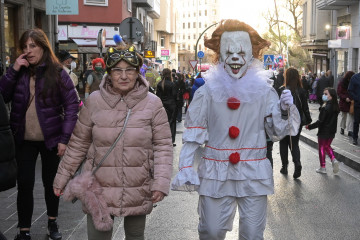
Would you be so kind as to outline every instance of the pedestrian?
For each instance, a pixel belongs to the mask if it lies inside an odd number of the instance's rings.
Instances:
[[[199,88],[205,84],[205,82],[201,75],[201,73],[199,73],[194,81],[194,84],[192,85],[191,96],[191,100],[194,97],[195,93]]]
[[[275,135],[280,138],[292,131],[292,135],[297,135],[299,115],[294,105],[290,91],[284,91],[279,104],[279,99],[277,93],[267,81],[271,73],[263,69],[259,59],[262,55],[261,51],[271,44],[267,41],[262,39],[252,27],[238,20],[228,19],[220,22],[210,38],[205,40],[205,46],[215,52],[217,64],[203,75],[206,83],[197,90],[186,114],[185,129],[183,136],[183,146],[180,153],[179,171],[172,182],[172,189],[182,191],[198,191],[199,197],[198,209],[199,217],[198,231],[200,240],[225,239],[227,231],[231,229],[237,207],[240,215],[239,232],[239,238],[246,239],[262,239],[266,224],[267,200],[267,195],[273,194],[274,189],[272,169],[270,161],[266,157],[266,143],[265,130],[273,140]],[[287,114],[283,120],[280,108],[289,113],[290,119]],[[203,151],[200,146],[205,144]],[[195,170],[194,161],[198,166]]]
[[[353,139],[353,144],[356,145],[358,144],[358,136],[360,120],[360,73],[356,73],[358,74],[354,74],[350,80],[349,86],[348,88],[348,92],[351,100],[354,100],[354,116],[353,131],[352,135]]]
[[[86,100],[91,93],[100,89],[100,84],[102,81],[104,74],[105,68],[105,64],[103,59],[101,58],[95,58],[92,62],[93,71],[88,75],[87,80],[85,87],[85,98]]]
[[[329,79],[325,76],[325,72],[323,71],[322,70],[321,75],[317,83],[316,90],[317,100],[320,105],[319,111],[322,106],[324,102],[323,102],[322,98],[323,92],[325,88],[330,86],[330,84]]]
[[[29,29],[22,34],[18,45],[22,53],[16,60],[14,64],[0,80],[0,91],[3,95],[5,102],[12,102],[10,117],[10,123],[16,146],[16,158],[18,169],[17,181],[18,191],[17,199],[18,227],[21,231],[14,239],[23,240],[31,239],[30,231],[34,202],[33,192],[35,179],[35,167],[39,152],[41,157],[42,171],[42,179],[45,192],[45,200],[48,218],[48,232],[50,239],[61,239],[62,235],[59,231],[56,219],[58,215],[59,197],[53,194],[52,185],[60,159],[64,153],[77,120],[77,115],[79,108],[79,100],[73,82],[54,54],[46,34],[40,29]]]
[[[177,109],[176,110],[177,122],[181,122],[182,120],[182,109],[184,105],[184,102],[183,95],[185,91],[185,85],[184,78],[183,74],[179,73],[177,73],[177,80],[175,83],[177,89],[176,106]]]
[[[183,96],[183,98],[185,102],[185,107],[184,112],[186,115],[187,110],[189,106],[190,100],[190,95],[192,86],[191,85],[191,79],[186,79],[185,84],[185,90]]]
[[[279,95],[280,93],[279,87],[280,89],[281,85],[282,87],[284,83],[284,75],[283,77],[284,72],[284,68],[282,67],[280,67],[278,71],[278,73],[274,82],[274,87],[278,93]]]
[[[323,96],[324,105],[320,109],[319,119],[315,122],[311,124],[306,126],[306,129],[310,130],[318,128],[318,134],[317,132],[318,140],[318,147],[320,164],[320,168],[316,169],[316,173],[322,173],[326,174],[326,165],[325,160],[326,154],[330,157],[332,164],[333,169],[333,173],[338,173],[339,169],[339,163],[336,159],[333,150],[330,146],[335,136],[337,128],[337,118],[340,110],[339,107],[336,92],[334,88],[325,88]]]
[[[300,114],[301,122],[298,132],[296,136],[290,136],[288,135],[281,139],[279,144],[280,150],[280,154],[282,166],[280,173],[284,174],[288,174],[288,148],[290,148],[294,164],[294,171],[293,178],[295,179],[300,177],[301,175],[302,166],[300,158],[300,153],[299,142],[301,131],[303,126],[310,124],[312,120],[310,114],[307,99],[307,95],[306,90],[302,88],[302,84],[301,82],[299,73],[297,69],[291,67],[286,70],[285,75],[285,82],[283,86],[279,89],[280,93],[286,89],[290,90],[295,104]]]
[[[15,158],[15,146],[13,136],[10,128],[7,108],[5,104],[1,92],[0,94],[0,153],[1,151],[0,160],[0,192],[8,190],[16,186],[16,177],[17,173],[16,169],[17,169]],[[0,240],[6,240],[6,237],[0,232]]]
[[[344,131],[346,128],[348,132],[348,136],[352,136],[353,126],[353,122],[354,120],[353,115],[349,114],[351,100],[348,92],[348,88],[350,81],[351,77],[355,74],[353,71],[347,71],[344,77],[339,81],[337,89],[337,94],[339,97],[339,108],[341,113],[340,122],[340,134],[344,135]]]
[[[329,83],[329,87],[333,88],[334,86],[334,75],[333,77],[332,72],[333,71],[329,70],[326,72],[326,76],[328,79]]]
[[[176,104],[177,90],[174,82],[173,82],[170,69],[166,68],[162,70],[162,80],[158,83],[157,88],[156,94],[161,100],[166,111],[171,131],[172,139],[173,146],[176,146],[175,142],[176,132]]]
[[[69,75],[75,87],[78,85],[78,79],[77,75],[73,72],[72,64],[76,58],[69,53],[68,51],[64,50],[60,50],[57,56],[64,69]]]
[[[76,125],[64,156],[59,166],[54,182],[54,192],[58,195],[62,194],[68,182],[82,162],[83,164],[82,171],[92,171],[96,162],[97,164],[115,142],[114,147],[97,171],[95,177],[101,186],[101,195],[112,218],[117,217],[124,217],[124,224],[125,238],[129,240],[144,239],[144,235],[146,216],[151,213],[154,204],[162,200],[168,195],[172,168],[173,151],[171,144],[171,135],[165,111],[160,100],[153,94],[148,91],[148,82],[139,74],[143,59],[135,50],[134,46],[120,45],[115,48],[111,47],[107,50],[105,60],[107,73],[100,84],[100,90],[92,93],[88,98],[80,112],[79,120]],[[108,231],[100,231],[95,228],[96,223],[88,213],[87,216],[87,232],[89,240],[110,240],[112,236],[112,229]],[[123,128],[125,128],[122,136],[117,143],[115,141]]]

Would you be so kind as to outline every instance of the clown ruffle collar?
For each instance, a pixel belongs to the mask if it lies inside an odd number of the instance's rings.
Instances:
[[[230,97],[234,97],[240,100],[240,102],[251,102],[253,101],[264,93],[265,89],[271,87],[267,80],[272,76],[272,72],[262,68],[262,64],[259,60],[255,59],[247,70],[245,76],[239,79],[235,79],[228,74],[224,68],[224,63],[220,63],[212,67],[206,72],[203,75],[204,80],[206,85],[210,91],[212,98],[215,102],[226,102]]]

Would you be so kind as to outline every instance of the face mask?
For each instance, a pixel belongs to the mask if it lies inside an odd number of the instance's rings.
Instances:
[[[95,67],[95,71],[99,72],[102,71],[102,67]]]
[[[327,95],[322,95],[322,99],[324,102],[328,101],[328,99]]]
[[[75,69],[77,65],[76,66],[76,62],[72,61],[74,62],[71,62],[71,70]]]

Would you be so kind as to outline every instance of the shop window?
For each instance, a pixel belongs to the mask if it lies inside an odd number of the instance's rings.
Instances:
[[[5,54],[6,60],[5,64],[7,68],[9,65],[15,62],[16,58],[16,51],[19,37],[17,33],[18,28],[17,23],[17,14],[18,8],[14,6],[15,7],[9,6],[5,6],[4,9],[4,24],[5,46]]]
[[[165,46],[165,39],[166,38],[162,37],[160,39],[161,48],[164,48]]]
[[[185,29],[185,23],[183,23],[183,29]]]

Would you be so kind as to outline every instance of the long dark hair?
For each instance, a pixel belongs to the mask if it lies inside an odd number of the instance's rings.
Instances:
[[[289,89],[290,89],[291,92],[295,92],[298,88],[302,88],[302,84],[300,78],[300,76],[298,70],[292,67],[291,67],[287,69],[285,73],[285,77],[284,86]]]
[[[342,85],[345,90],[349,89],[348,88],[348,86],[350,82],[351,77],[355,74],[353,71],[347,71],[344,77],[343,76]]]
[[[324,89],[324,91],[327,90],[332,98],[331,101],[330,99],[333,109],[334,112],[339,113],[340,111],[338,101],[337,97],[338,98],[336,91],[334,88],[332,88],[328,87]]]
[[[165,68],[164,70],[163,68],[162,75],[161,86],[164,91],[165,80],[170,80],[170,82],[172,78],[171,77],[171,70],[169,68]]]
[[[45,70],[43,77],[45,78],[44,87],[41,93],[40,93],[45,104],[45,99],[48,95],[49,92],[52,93],[52,97],[54,97],[54,93],[59,85],[65,87],[61,80],[60,72],[62,68],[62,66],[52,50],[48,39],[45,33],[40,29],[36,28],[34,29],[30,29],[25,31],[22,35],[19,41],[20,53],[25,48],[27,40],[31,38],[35,43],[37,45],[43,49],[43,54],[42,58],[37,66],[30,66],[30,71],[35,72],[37,67],[41,65],[42,63],[46,63]]]

